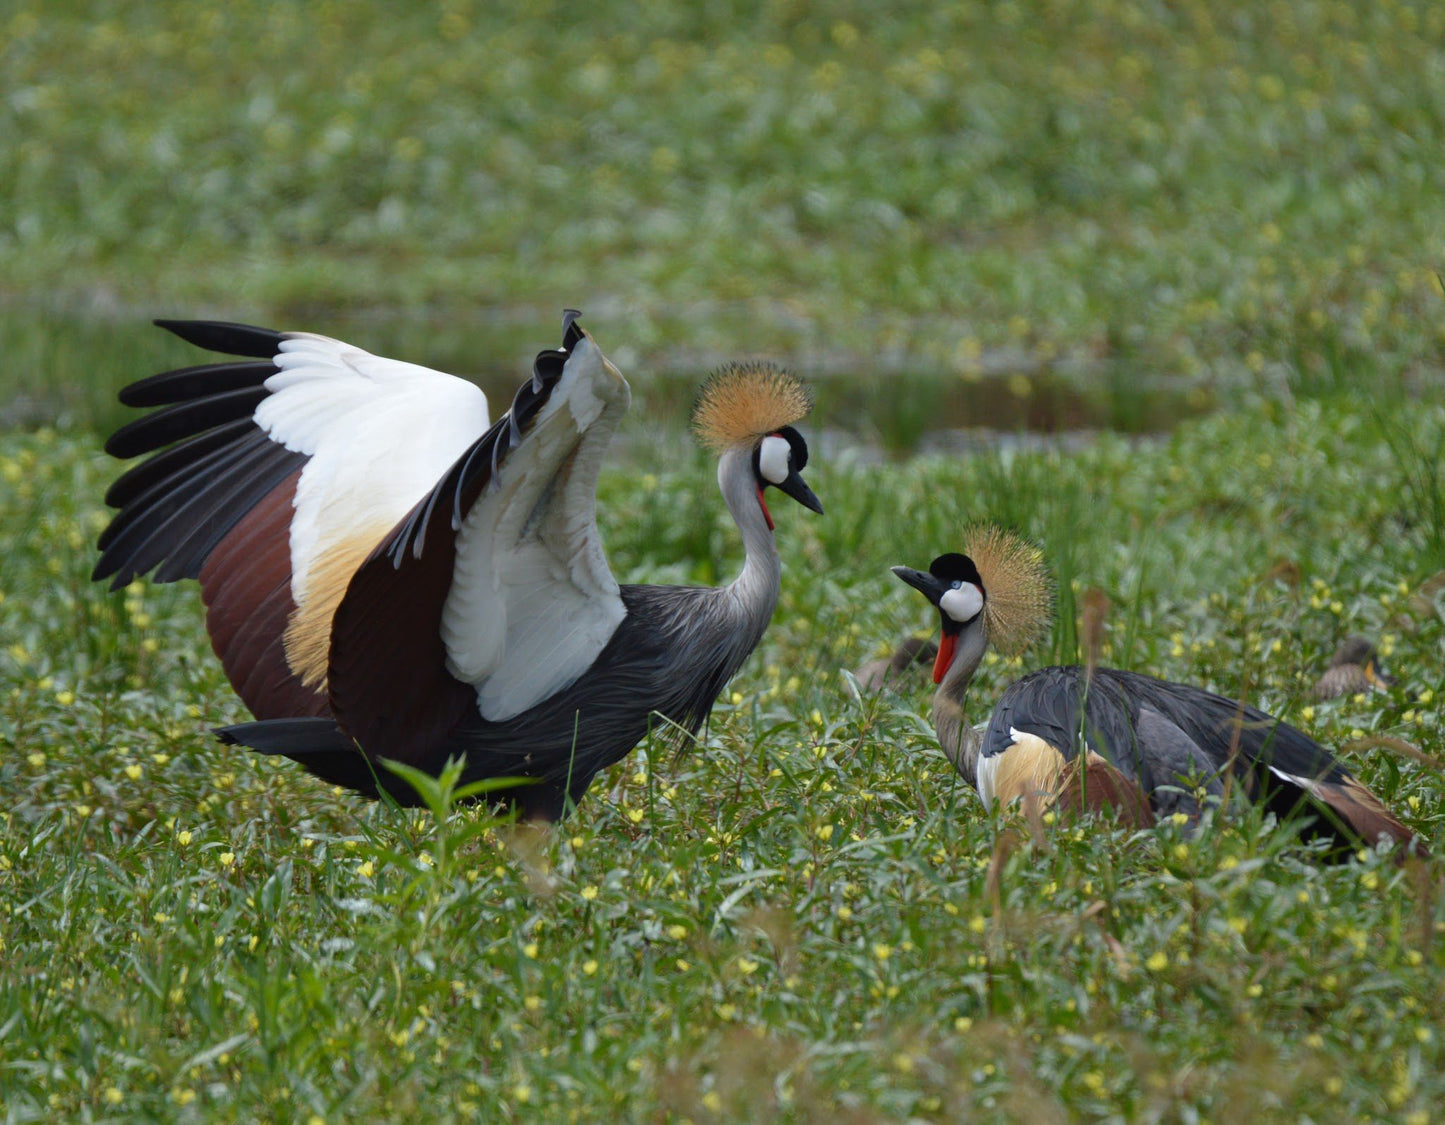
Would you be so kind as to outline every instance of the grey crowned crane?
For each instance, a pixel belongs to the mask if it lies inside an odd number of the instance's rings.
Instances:
[[[941,615],[942,635],[934,671],[933,719],[943,750],[987,806],[1023,801],[1075,811],[1110,809],[1125,823],[1141,827],[1178,812],[1197,819],[1203,801],[1224,798],[1228,786],[1284,817],[1302,809],[1315,815],[1312,831],[1341,845],[1374,844],[1382,837],[1423,856],[1425,847],[1375,796],[1312,738],[1263,711],[1188,685],[1107,668],[1049,667],[1028,674],[1007,687],[982,730],[969,725],[963,712],[967,690],[990,642],[1007,651],[1021,651],[1048,623],[1050,585],[1040,551],[1008,532],[985,526],[969,534],[965,554],[943,554],[924,572],[900,566],[893,573],[927,597]]]
[[[530,779],[510,800],[529,819],[556,819],[581,798],[597,772],[626,755],[651,729],[695,731],[766,629],[778,599],[781,565],[764,492],[772,487],[817,512],[822,507],[801,476],[808,448],[794,426],[810,409],[809,392],[789,374],[763,364],[724,367],[705,384],[692,420],[699,438],[719,453],[718,485],[742,536],[746,561],[736,580],[721,589],[618,584],[607,565],[596,521],[596,484],[605,449],[630,403],[629,385],[568,311],[560,349],[541,352],[507,412],[492,424],[485,395],[469,382],[317,335],[210,322],[157,322],[194,345],[246,359],[163,373],[124,388],[122,403],[156,410],[115,432],[105,449],[118,458],[151,455],[116,480],[105,499],[120,511],[102,535],[95,576],[119,588],[153,569],[155,582],[199,578],[211,642],[234,689],[257,720],[219,729],[222,741],[293,759],[320,778],[375,798],[382,789],[403,804],[420,803],[416,791],[378,763],[387,758],[436,774],[451,756],[466,759],[462,783],[501,776]]]
[[[1395,681],[1381,666],[1378,654],[1373,644],[1363,636],[1351,635],[1342,642],[1333,655],[1329,667],[1312,688],[1315,699],[1326,700],[1348,695],[1386,691]]]

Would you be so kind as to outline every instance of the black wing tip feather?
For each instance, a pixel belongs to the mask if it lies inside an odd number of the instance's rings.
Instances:
[[[118,459],[126,459],[155,451],[174,442],[197,435],[221,425],[251,416],[256,406],[269,394],[264,385],[242,387],[194,398],[155,410],[121,427],[106,440],[104,450]]]
[[[113,572],[122,586],[138,575],[156,570],[153,581],[163,583],[198,577],[208,555],[238,520],[304,461],[304,457],[270,443],[258,429],[253,440],[233,442],[219,450],[203,473],[199,462],[193,487],[180,491],[164,481],[119,512],[97,543],[103,553],[96,572],[101,578]]]
[[[126,386],[118,392],[118,399],[124,405],[137,408],[147,408],[165,406],[228,391],[257,386],[279,370],[269,358],[263,361],[230,362],[199,365],[165,372],[142,379]]]
[[[196,346],[224,354],[271,359],[277,354],[286,335],[278,331],[235,322],[157,318],[153,323]]]
[[[189,440],[178,443],[131,467],[112,483],[103,498],[106,505],[113,508],[123,508],[159,483],[195,468],[210,455],[222,447],[243,437],[255,427],[248,417],[209,430]]]
[[[110,592],[116,592],[128,586],[134,579],[135,575],[122,575],[117,573],[120,569],[120,564],[118,560],[109,560],[103,556],[92,570],[90,580],[95,582],[102,581],[108,578],[112,579],[108,588]]]
[[[393,568],[399,569],[407,553],[420,560],[434,511],[444,504],[450,513],[452,530],[459,528],[476,495],[475,486],[499,480],[506,455],[524,439],[530,423],[539,414],[577,344],[586,337],[578,322],[582,314],[571,308],[563,310],[563,347],[538,353],[533,364],[532,377],[520,385],[507,412],[465,451],[429,495],[423,498],[393,537],[383,547],[380,553],[390,558]]]
[[[569,352],[584,335],[584,333],[577,324],[583,314],[580,310],[566,307],[563,311],[563,349]]]

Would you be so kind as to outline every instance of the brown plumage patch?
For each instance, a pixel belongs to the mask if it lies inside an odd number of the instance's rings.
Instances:
[[[448,518],[429,520],[419,559],[409,552],[398,569],[383,549],[364,562],[352,579],[334,619],[329,676],[330,703],[339,726],[370,754],[425,767],[439,745],[468,714],[476,716],[476,689],[450,675],[440,625],[456,562],[455,533]]]
[[[1410,596],[1407,606],[1411,614],[1418,618],[1433,615],[1436,595],[1445,587],[1445,569],[1433,575],[1419,586]]]
[[[1081,618],[1080,641],[1087,676],[1092,677],[1094,670],[1098,665],[1105,634],[1105,626],[1111,607],[1110,599],[1104,592],[1096,587],[1091,587],[1085,592],[1081,601]]]
[[[1379,654],[1368,638],[1358,635],[1351,635],[1341,642],[1333,655],[1328,669],[1315,684],[1313,691],[1315,698],[1325,700],[1344,695],[1388,690],[1394,679],[1383,673],[1379,666]]]
[[[282,638],[292,611],[289,531],[298,472],[281,483],[241,519],[209,555],[199,575],[211,642],[235,691],[258,720],[323,715],[328,711],[326,697],[304,686],[286,662]]]
[[[393,528],[389,523],[355,531],[342,541],[323,545],[320,556],[312,565],[307,576],[307,591],[302,603],[292,613],[285,632],[285,654],[290,668],[307,687],[325,693],[333,619],[353,577],[372,552]]]
[[[1377,680],[1372,679],[1365,668],[1357,664],[1343,664],[1329,668],[1316,683],[1312,691],[1314,698],[1321,700],[1329,700],[1345,695],[1366,693],[1376,689]]]
[[[730,364],[713,373],[704,384],[692,413],[692,429],[701,443],[719,453],[734,445],[751,441],[801,420],[812,408],[812,395],[808,388],[791,374],[769,363]]]
[[[1090,752],[1071,761],[1060,771],[1056,806],[1061,813],[1078,815],[1084,813],[1115,815],[1123,826],[1135,829],[1147,828],[1154,824],[1154,816],[1146,795],[1137,783],[1127,778],[1100,755]]]
[[[1339,784],[1320,782],[1310,786],[1311,791],[1345,822],[1348,828],[1372,848],[1382,836],[1402,846],[1402,854],[1411,854],[1422,857],[1428,854],[1425,844],[1387,810],[1379,798],[1352,775]]]
[[[1014,532],[990,524],[980,524],[965,530],[964,553],[972,559],[983,582],[986,596],[984,614],[989,642],[1002,653],[1011,654],[1022,652],[1046,630],[1051,620],[1053,600],[1053,584],[1041,550]]]

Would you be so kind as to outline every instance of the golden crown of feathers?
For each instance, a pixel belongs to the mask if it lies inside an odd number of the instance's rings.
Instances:
[[[806,386],[785,370],[765,362],[731,363],[714,372],[704,383],[692,413],[691,425],[700,442],[717,452],[788,426],[807,415],[812,405],[812,394]]]
[[[1053,584],[1041,550],[1016,533],[995,525],[979,524],[966,529],[963,550],[973,561],[983,582],[985,594],[984,616],[989,642],[1006,655],[1022,652],[1041,636],[1051,622],[1053,602]]]

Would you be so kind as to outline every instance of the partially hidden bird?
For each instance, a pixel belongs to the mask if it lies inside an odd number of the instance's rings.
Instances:
[[[915,670],[931,666],[937,655],[937,645],[929,639],[909,636],[901,642],[890,655],[873,659],[860,666],[853,674],[860,689],[871,692],[911,689],[914,684],[924,682],[921,675],[915,678]]]
[[[1382,667],[1378,652],[1370,640],[1360,635],[1352,635],[1343,640],[1334,653],[1327,669],[1312,688],[1315,699],[1326,700],[1342,696],[1387,691],[1395,681]]]
[[[965,534],[965,552],[940,555],[925,572],[898,565],[892,573],[924,595],[940,611],[942,634],[934,670],[933,720],[943,751],[988,807],[1020,801],[1040,809],[1109,811],[1127,825],[1145,827],[1179,813],[1195,823],[1206,805],[1238,792],[1283,817],[1305,812],[1313,815],[1306,830],[1344,848],[1386,840],[1422,856],[1426,846],[1320,744],[1294,727],[1261,710],[1190,685],[1104,667],[1054,666],[1028,673],[1006,688],[985,725],[975,729],[965,718],[965,695],[990,643],[1005,653],[1020,653],[1044,630],[1050,618],[1051,584],[1041,551],[1010,531],[985,524]]]
[[[760,362],[723,367],[705,382],[691,420],[698,438],[718,454],[718,484],[741,537],[746,558],[737,579],[722,588],[620,585],[607,565],[596,520],[596,486],[604,453],[631,400],[627,383],[568,309],[561,348],[541,352],[506,413],[492,423],[482,390],[443,372],[375,355],[326,336],[207,321],[156,321],[191,344],[244,359],[170,371],[129,385],[119,395],[125,405],[156,409],[112,434],[105,449],[120,459],[150,454],[111,485],[105,500],[119,511],[101,536],[95,576],[118,589],[151,570],[157,583],[199,578],[210,639],[230,682],[256,720],[217,729],[222,741],[295,760],[314,775],[373,798],[384,792],[406,806],[421,803],[416,790],[381,764],[384,758],[436,775],[451,757],[464,760],[461,784],[499,777],[523,780],[504,800],[528,820],[556,820],[579,802],[594,777],[654,731],[678,739],[701,728],[718,694],[762,637],[776,606],[782,569],[766,493],[773,488],[818,513],[823,508],[802,477],[808,446],[794,426],[812,406],[808,388],[781,369]]]

